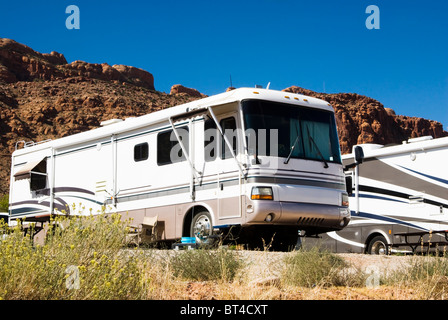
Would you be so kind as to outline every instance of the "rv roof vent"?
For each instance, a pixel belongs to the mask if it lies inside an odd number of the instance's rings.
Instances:
[[[429,135],[430,136],[425,136],[414,138],[408,139],[408,143],[412,143],[431,140],[433,139],[433,137]]]
[[[124,120],[121,119],[112,119],[104,121],[103,121],[99,124],[102,126],[106,126],[121,122]]]

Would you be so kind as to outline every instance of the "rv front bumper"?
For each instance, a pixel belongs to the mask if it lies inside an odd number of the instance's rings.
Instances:
[[[300,230],[309,231],[313,233],[317,233],[340,230],[347,226],[350,221],[350,211],[347,207],[323,204],[288,202],[261,200],[259,201],[253,201],[247,209],[246,216],[246,224],[249,225],[261,224],[266,225],[283,225],[296,226]]]

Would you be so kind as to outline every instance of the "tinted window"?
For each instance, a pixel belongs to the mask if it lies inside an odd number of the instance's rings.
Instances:
[[[228,118],[222,119],[220,122],[221,127],[228,140],[232,146],[235,155],[237,152],[237,140],[236,121],[234,117],[230,117]],[[223,137],[221,144],[221,158],[223,159],[227,159],[232,157],[232,155]]]
[[[149,155],[149,150],[148,143],[142,143],[134,146],[134,161],[137,162],[147,160]]]
[[[31,173],[30,185],[30,189],[33,191],[41,190],[46,188],[47,168],[47,163],[46,159],[40,162],[36,167],[34,167]]]
[[[216,159],[217,153],[217,142],[218,132],[214,121],[215,120],[209,119],[204,122],[204,153],[205,161],[212,161]]]
[[[175,134],[172,129],[164,132],[159,133],[157,137],[157,161],[158,165],[164,165],[183,161],[186,159],[183,153],[180,145],[176,138]],[[186,149],[188,150],[189,146],[188,131],[188,127],[184,126],[185,127],[177,128],[177,131]]]
[[[246,128],[258,133],[265,129],[266,134],[264,139],[257,138],[255,147],[253,147],[254,142],[248,152],[260,155],[269,155],[273,156],[297,158],[341,163],[339,144],[334,115],[332,112],[315,108],[258,100],[245,100],[243,104],[244,119]],[[271,145],[271,134],[277,134],[277,145]]]

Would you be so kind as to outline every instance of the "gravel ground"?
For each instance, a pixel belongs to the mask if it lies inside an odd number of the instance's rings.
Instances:
[[[215,299],[247,300],[258,299],[302,300],[325,299],[373,300],[382,299],[391,300],[400,299],[426,299],[425,292],[418,288],[408,287],[404,284],[397,286],[377,286],[374,281],[371,288],[367,283],[365,287],[333,287],[327,288],[323,287],[303,288],[289,287],[282,284],[281,275],[284,270],[284,258],[295,253],[239,250],[235,251],[241,258],[246,265],[236,277],[235,282],[230,286],[224,286],[212,281],[192,281],[178,282],[175,298],[200,300]],[[354,271],[359,270],[369,273],[376,272],[380,277],[388,273],[410,265],[415,261],[416,256],[385,256],[347,253],[337,255],[343,258]],[[166,260],[169,256],[179,254],[174,250],[148,250],[148,255],[155,260]],[[162,297],[167,300],[167,295]]]
[[[246,265],[242,273],[247,277],[249,282],[261,282],[278,281],[283,267],[283,260],[285,256],[290,253],[275,252],[249,251],[241,250],[243,251],[238,251],[238,253],[246,264]]]
[[[235,251],[241,258],[244,262],[245,266],[241,273],[241,277],[244,277],[246,281],[254,283],[267,283],[278,280],[284,267],[284,258],[288,255],[294,254],[294,252],[287,253],[283,252],[253,251],[242,250],[240,251]],[[343,258],[353,270],[360,270],[368,273],[377,272],[384,274],[409,266],[414,256],[397,256],[373,255],[353,253],[342,253],[337,255]],[[150,250],[152,257],[158,259],[165,259],[170,255],[176,254],[175,250]]]
[[[243,272],[249,277],[249,281],[253,282],[274,281],[275,278],[279,277],[283,267],[283,260],[286,255],[294,253],[272,252],[246,251],[239,251],[240,255],[247,264],[246,268]],[[336,254],[341,257],[354,269],[358,269],[365,272],[377,272],[381,274],[386,274],[390,272],[398,270],[407,266],[411,263],[412,256],[394,256],[374,255],[350,253]]]
[[[376,268],[383,272],[387,272],[397,270],[410,264],[413,256],[376,255],[353,253],[340,253],[335,255],[337,255],[341,257],[354,268],[358,268],[364,271],[368,270],[370,268]],[[246,268],[250,269],[253,273],[261,275],[270,276],[278,275],[278,274],[283,266],[282,260],[288,255],[294,254],[294,252],[283,252],[255,251],[242,250],[240,251],[234,251],[247,263]],[[171,250],[150,250],[154,256],[164,257],[175,254],[175,251]]]
[[[373,255],[363,254],[349,253],[337,254],[342,257],[349,263],[353,266],[365,271],[376,269],[380,272],[385,273],[398,270],[405,267],[410,265],[412,256],[399,256]]]

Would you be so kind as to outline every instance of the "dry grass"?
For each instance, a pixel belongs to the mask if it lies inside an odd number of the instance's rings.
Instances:
[[[387,273],[382,269],[376,274],[349,261],[346,257],[315,248],[310,250],[287,253],[260,251],[239,251],[222,248],[211,250],[191,250],[183,251],[130,248],[126,245],[127,223],[120,216],[111,214],[85,217],[57,218],[44,245],[36,245],[24,234],[20,225],[10,228],[5,225],[0,225],[0,298],[13,300],[20,299],[77,299],[81,300],[104,299],[156,299],[160,300],[189,299],[247,300],[294,299],[348,299],[353,300],[376,299],[446,299],[448,292],[448,261],[445,257],[433,256],[405,257],[408,263]]]

